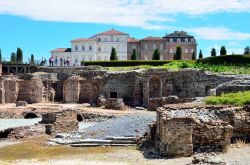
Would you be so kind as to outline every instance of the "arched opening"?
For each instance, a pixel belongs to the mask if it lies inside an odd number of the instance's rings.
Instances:
[[[161,79],[157,77],[152,77],[149,81],[149,98],[161,98],[162,94],[162,88]]]
[[[38,118],[38,115],[36,113],[32,112],[28,112],[24,114],[24,119],[29,119]]]
[[[82,122],[83,120],[83,116],[81,114],[77,114],[77,121]]]

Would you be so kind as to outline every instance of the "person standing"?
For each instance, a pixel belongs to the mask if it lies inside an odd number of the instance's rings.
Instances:
[[[57,66],[58,60],[56,55],[55,62],[55,66]]]
[[[62,68],[63,64],[63,60],[64,59],[60,58],[60,65]]]

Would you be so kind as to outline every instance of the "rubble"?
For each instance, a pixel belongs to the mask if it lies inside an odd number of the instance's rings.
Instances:
[[[46,132],[46,134],[53,135],[59,133],[65,133],[73,131],[77,131],[78,129],[77,113],[75,111],[69,110],[65,110],[61,112],[47,113],[42,115],[42,121],[39,123],[44,124],[45,124]]]

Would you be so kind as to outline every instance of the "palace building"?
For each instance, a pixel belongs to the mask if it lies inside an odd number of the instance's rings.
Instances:
[[[130,60],[132,53],[135,48],[136,52],[138,60],[152,60],[153,53],[155,49],[159,49],[161,54],[160,59],[163,60],[173,60],[177,45],[182,47],[182,59],[187,60],[191,60],[194,51],[196,54],[197,44],[195,38],[183,31],[176,31],[163,37],[152,37],[150,36],[139,40],[128,36],[130,35],[113,29],[108,31],[97,34],[92,37],[88,38],[78,38],[71,41],[71,48],[59,48],[51,51],[51,56],[58,61],[57,65],[60,65],[60,61],[70,60],[70,65],[76,65],[80,66],[82,61],[110,61],[111,49],[115,48],[117,54],[118,60]]]

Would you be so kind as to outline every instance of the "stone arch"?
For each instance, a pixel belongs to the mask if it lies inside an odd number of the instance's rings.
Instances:
[[[82,115],[78,113],[77,116],[77,120],[78,122],[82,122],[83,120],[83,116]]]
[[[36,113],[32,112],[26,112],[24,115],[24,119],[29,119],[38,118],[39,117]]]
[[[154,76],[150,78],[148,83],[149,89],[149,98],[161,98],[162,96],[162,82],[161,78],[157,76]]]

